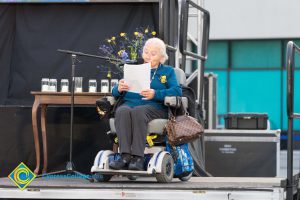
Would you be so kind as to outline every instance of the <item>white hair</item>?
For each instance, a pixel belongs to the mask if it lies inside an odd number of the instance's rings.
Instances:
[[[144,46],[143,51],[144,51],[146,46],[151,45],[157,45],[160,49],[162,59],[161,60],[161,64],[163,64],[167,59],[168,61],[168,56],[166,52],[166,46],[163,40],[160,39],[155,37],[156,38],[151,38],[146,41]]]

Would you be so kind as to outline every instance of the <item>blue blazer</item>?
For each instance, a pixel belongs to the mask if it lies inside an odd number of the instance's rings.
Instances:
[[[153,76],[153,80],[151,81],[150,88],[155,90],[155,94],[153,99],[149,100],[143,100],[141,95],[137,93],[129,92],[125,92],[124,97],[124,105],[126,105],[130,107],[133,107],[141,105],[151,105],[159,109],[166,109],[166,108],[163,103],[166,96],[182,96],[182,90],[177,81],[175,72],[173,68],[173,67],[161,64],[160,64],[157,69],[151,69],[150,80]],[[112,93],[113,97],[117,97],[121,96],[121,92],[120,94],[118,90],[118,85],[117,85],[113,88]]]

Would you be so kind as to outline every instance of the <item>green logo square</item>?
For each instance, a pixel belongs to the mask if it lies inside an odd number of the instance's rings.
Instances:
[[[36,175],[22,162],[9,174],[8,178],[13,181],[15,185],[19,187],[19,189],[23,190],[35,179]]]

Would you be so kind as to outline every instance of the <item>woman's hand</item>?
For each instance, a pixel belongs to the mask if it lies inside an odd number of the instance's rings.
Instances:
[[[149,100],[153,99],[155,94],[155,90],[153,89],[145,89],[141,91],[140,96],[141,94],[144,98],[142,99]]]
[[[128,91],[129,90],[129,86],[128,85],[125,81],[124,79],[121,79],[118,84],[118,89],[119,93],[123,92],[124,91]]]

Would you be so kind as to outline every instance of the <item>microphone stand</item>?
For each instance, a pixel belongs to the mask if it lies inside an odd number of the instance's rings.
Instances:
[[[92,177],[91,177],[80,172],[76,171],[73,162],[73,139],[74,119],[74,93],[75,71],[77,56],[84,56],[89,57],[96,58],[108,61],[115,61],[124,64],[129,63],[127,64],[132,64],[137,62],[138,61],[129,60],[125,62],[123,60],[110,58],[106,57],[89,54],[67,50],[63,50],[59,49],[56,51],[63,53],[70,54],[71,56],[71,63],[72,61],[71,70],[71,103],[70,124],[70,137],[69,156],[69,160],[66,165],[66,169],[64,170],[53,172],[48,173],[37,176],[40,177],[44,177],[48,175],[61,174],[65,173],[70,174],[78,175],[83,178],[92,181]]]

